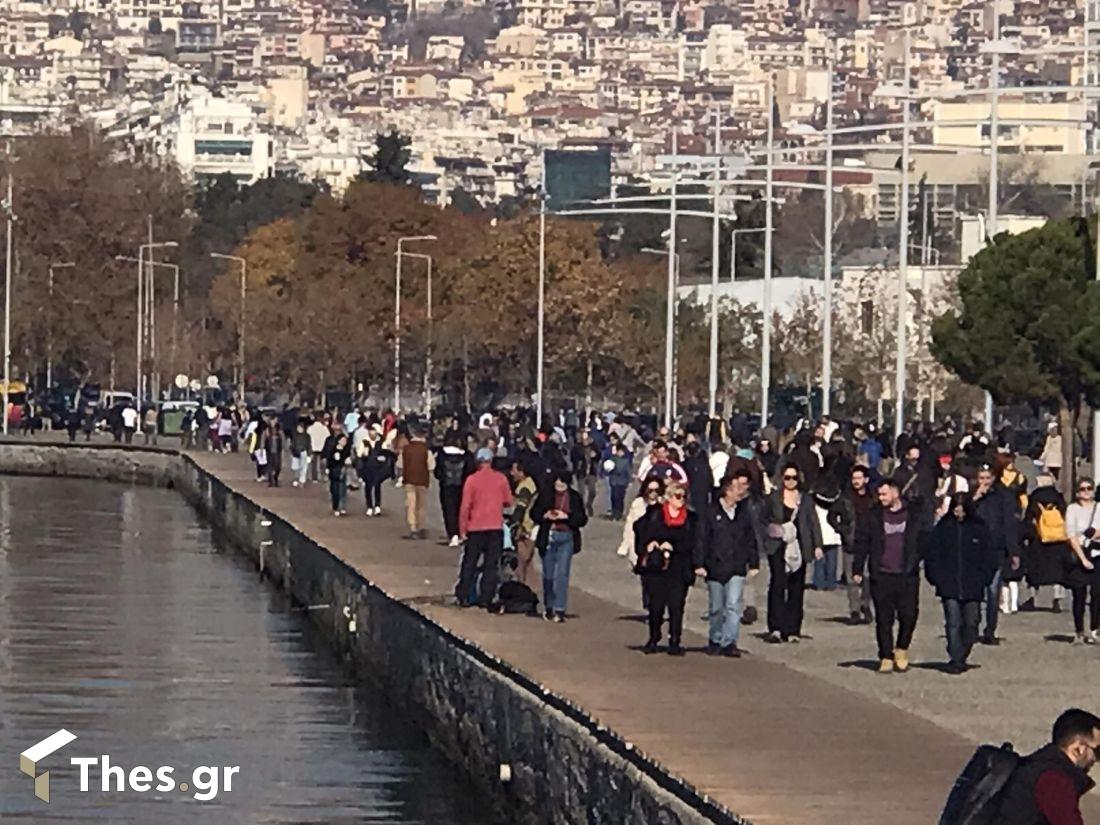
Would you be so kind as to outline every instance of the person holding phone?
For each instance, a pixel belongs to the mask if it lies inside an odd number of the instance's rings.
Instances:
[[[532,519],[538,527],[536,544],[542,563],[545,619],[562,624],[566,618],[567,595],[572,557],[581,550],[581,528],[587,524],[588,516],[584,502],[578,492],[569,486],[570,472],[558,471],[552,486],[546,489],[537,499],[532,512]]]
[[[1069,559],[1065,583],[1072,596],[1072,611],[1075,628],[1074,644],[1096,645],[1100,640],[1100,577],[1096,569],[1100,561],[1100,537],[1096,534],[1100,526],[1100,514],[1095,496],[1095,484],[1090,478],[1081,478],[1077,484],[1076,501],[1068,506],[1066,512],[1066,527],[1073,556]],[[1086,599],[1089,603],[1089,631],[1086,636],[1084,621],[1085,617]]]

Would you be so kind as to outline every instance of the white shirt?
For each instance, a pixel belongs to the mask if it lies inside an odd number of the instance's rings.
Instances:
[[[716,489],[720,486],[730,459],[730,455],[724,451],[718,450],[711,454],[709,461],[713,479],[713,487]]]
[[[310,440],[311,453],[319,453],[324,449],[325,442],[330,434],[330,430],[325,424],[320,421],[314,421],[307,429],[307,434]]]
[[[838,546],[842,544],[842,540],[840,535],[832,526],[828,520],[828,509],[822,507],[815,502],[815,507],[820,527],[822,542],[822,547],[834,546]]]
[[[139,413],[132,407],[127,407],[122,410],[121,416],[123,424],[125,428],[136,429],[139,421]]]
[[[1091,503],[1085,506],[1075,502],[1068,505],[1066,513],[1066,526],[1068,535],[1077,539],[1085,553],[1093,558],[1100,558],[1100,549],[1088,550],[1090,540],[1085,537],[1085,532],[1090,526],[1094,528],[1100,533],[1100,507],[1096,507]]]

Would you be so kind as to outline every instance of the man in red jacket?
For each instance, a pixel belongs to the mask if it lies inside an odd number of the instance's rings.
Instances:
[[[461,606],[472,606],[472,593],[479,563],[482,562],[482,577],[478,592],[478,606],[489,609],[495,599],[499,576],[500,560],[503,548],[504,509],[512,507],[513,501],[509,482],[503,474],[492,469],[493,452],[483,446],[476,454],[478,469],[464,481],[459,516],[459,534],[465,545],[456,592],[457,603]]]

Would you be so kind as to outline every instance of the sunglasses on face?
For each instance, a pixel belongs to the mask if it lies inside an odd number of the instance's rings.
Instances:
[[[675,500],[684,500],[684,494],[680,493],[674,493],[669,496],[670,499]]]
[[[1090,492],[1095,488],[1091,485],[1081,485],[1078,489],[1079,492]]]
[[[798,476],[796,475],[784,475],[783,478],[784,481],[798,481]]]
[[[648,496],[658,495],[660,492],[659,488],[648,488],[645,494]]]

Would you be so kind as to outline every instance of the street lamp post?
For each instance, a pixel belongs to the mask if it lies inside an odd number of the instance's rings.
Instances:
[[[218,253],[210,253],[212,258],[233,261],[240,265],[240,297],[238,331],[238,379],[237,383],[240,399],[244,401],[246,376],[245,367],[245,318],[247,267],[247,261],[244,257]]]
[[[833,302],[832,287],[833,273],[832,269],[833,235],[833,127],[833,70],[831,64],[827,76],[825,189],[824,194],[824,227],[825,245],[823,258],[824,300],[823,317],[822,416],[830,416],[831,408],[832,352],[832,308]]]
[[[146,332],[146,306],[151,296],[153,285],[152,279],[148,285],[148,296],[144,284],[144,265],[146,261],[146,250],[151,262],[154,249],[162,248],[175,248],[179,245],[173,241],[151,242],[139,246],[137,277],[137,341],[135,401],[139,408],[143,397],[144,383],[143,369],[144,349],[144,339]],[[151,340],[149,349],[153,349]],[[150,272],[154,271],[151,265]]]
[[[425,350],[424,386],[425,408],[425,413],[430,419],[431,411],[431,379],[432,361],[431,354],[433,339],[433,283],[432,278],[433,258],[430,254],[405,252],[403,255],[407,257],[425,260],[427,265],[426,315],[427,327],[427,342]]]
[[[397,245],[395,272],[395,309],[394,332],[394,413],[397,414],[400,410],[400,399],[401,379],[400,375],[401,363],[400,357],[401,337],[400,323],[401,291],[401,278],[402,260],[404,256],[403,244],[420,241],[434,241],[438,238],[433,235],[418,235],[398,238]]]
[[[171,360],[174,368],[177,349],[177,336],[180,288],[180,266],[175,264],[153,261],[144,262],[132,256],[116,255],[115,259],[119,261],[145,263],[154,269],[160,267],[172,270],[173,274],[173,313],[171,339]],[[143,303],[148,304],[148,300]]]
[[[47,356],[46,381],[47,393],[52,387],[52,346],[54,306],[54,271],[58,269],[76,267],[74,262],[51,263],[48,268],[48,278],[49,320],[47,332]]]
[[[14,223],[16,219],[14,211],[13,188],[13,173],[9,165],[6,199],[2,203],[6,218],[5,298],[4,331],[4,359],[3,418],[2,429],[4,435],[8,434],[9,426],[11,340],[11,309]],[[11,144],[9,139],[7,150],[10,165],[11,159]]]
[[[762,306],[761,392],[761,413],[760,428],[767,426],[769,409],[771,337],[771,301],[773,249],[774,147],[774,82],[769,74],[766,99],[767,115],[767,147],[765,177],[765,217],[764,268]]]
[[[719,274],[720,235],[719,193],[722,163],[721,158],[721,121],[720,108],[716,107],[714,115],[714,170],[711,269],[710,326],[708,392],[708,416],[714,418],[717,412],[719,335],[719,305],[718,296]]]

